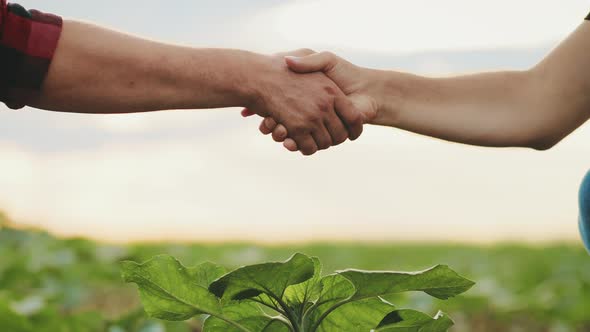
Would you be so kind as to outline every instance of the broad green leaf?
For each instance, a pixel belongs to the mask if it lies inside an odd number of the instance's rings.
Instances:
[[[330,313],[330,309],[341,303],[350,299],[355,294],[355,289],[353,285],[349,280],[342,276],[337,274],[331,274],[320,279],[320,294],[318,299],[307,315],[307,319],[305,323],[306,330],[313,331],[318,328],[320,322],[324,320],[325,316]]]
[[[368,332],[372,330],[390,313],[395,310],[395,306],[377,297],[347,303],[341,306],[336,310],[327,316],[322,322],[317,331],[322,332],[330,332],[351,331]]]
[[[284,303],[289,307],[289,311],[293,319],[300,321],[306,309],[315,303],[320,296],[321,288],[320,282],[321,280],[321,263],[317,257],[312,257],[314,265],[314,276],[310,279],[304,282],[287,287],[284,293],[283,298]],[[272,309],[277,313],[285,313],[283,309],[277,301],[277,300],[265,294],[261,294],[251,299],[252,300]]]
[[[211,283],[226,273],[226,269],[218,265],[212,263],[206,262],[191,268],[188,268],[188,272],[192,277],[195,282],[200,286],[204,288],[208,288]]]
[[[274,299],[282,299],[284,293],[287,287],[293,285],[301,283],[313,277],[314,273],[314,261],[310,258],[302,254],[296,254],[284,263],[269,263],[254,265],[243,267],[229,273],[212,283],[208,289],[217,296],[226,300],[240,300],[253,298],[265,293]]]
[[[434,318],[435,321],[421,329],[419,332],[445,332],[449,329],[454,325],[454,321],[446,314],[441,311],[439,311],[439,312]]]
[[[2,331],[19,332],[32,332],[34,331],[27,319],[19,315],[12,310],[9,305],[5,303],[0,301],[0,326]]]
[[[258,304],[250,301],[240,301],[242,302],[231,303],[223,308],[223,316],[228,319],[235,322],[253,332],[281,332],[283,331],[288,332],[289,330],[288,326],[284,323],[266,315],[260,308]],[[209,332],[239,332],[240,330],[225,321],[215,317],[210,316],[205,320],[204,331]]]
[[[314,265],[314,274],[312,278],[302,283],[289,286],[285,291],[284,296],[284,301],[291,307],[301,314],[302,314],[306,307],[314,303],[319,299],[321,292],[321,276],[322,268],[320,260],[316,257],[312,257]]]
[[[445,313],[440,312],[433,318],[423,313],[412,310],[398,310],[390,313],[384,318],[375,331],[378,332],[445,332],[455,324]]]
[[[355,270],[346,270],[337,273],[348,279],[354,286],[356,291],[352,299],[360,299],[411,291],[421,291],[439,299],[445,300],[463,293],[471,288],[475,283],[461,276],[445,265],[439,265],[430,269],[420,272],[411,273],[399,272],[374,272]]]
[[[134,283],[138,285],[144,307],[146,311],[150,316],[161,319],[173,321],[186,320],[200,314],[221,315],[222,311],[220,300],[201,285],[207,284],[207,280],[196,280],[195,278],[201,276],[209,277],[217,272],[213,268],[210,273],[202,271],[213,266],[205,265],[200,268],[188,269],[172,256],[158,256],[142,264],[127,261],[122,263],[122,274],[125,282]]]
[[[345,312],[339,313],[340,309],[346,311],[346,307],[351,303],[361,300],[410,291],[421,291],[440,299],[446,299],[464,292],[473,286],[473,282],[462,277],[447,266],[440,265],[425,271],[412,273],[402,272],[374,272],[355,270],[340,271],[333,277],[328,276],[322,280],[322,293],[316,309],[310,316],[311,331],[336,331],[333,327],[341,323],[341,318],[346,317]],[[373,315],[368,308],[367,316]],[[342,279],[348,281],[350,285],[346,284]],[[385,309],[382,318],[387,314]]]
[[[344,277],[338,274],[334,274],[323,277],[321,280],[320,285],[321,288],[320,296],[317,302],[317,306],[322,305],[332,302],[337,301],[335,302],[346,300],[354,295],[356,290],[354,286],[351,281]]]

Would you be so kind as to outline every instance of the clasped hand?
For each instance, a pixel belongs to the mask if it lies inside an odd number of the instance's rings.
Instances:
[[[288,74],[288,80],[276,78],[272,74],[265,75],[269,81],[257,101],[242,112],[244,118],[256,114],[264,118],[259,129],[265,135],[272,134],[272,138],[277,142],[282,142],[285,148],[292,152],[299,151],[304,155],[311,155],[320,150],[324,150],[342,143],[348,139],[355,140],[362,134],[364,124],[376,116],[376,105],[366,93],[367,86],[359,76],[360,68],[327,52],[318,53],[305,49],[279,54],[273,57],[273,61],[277,61],[277,66],[281,66]]]

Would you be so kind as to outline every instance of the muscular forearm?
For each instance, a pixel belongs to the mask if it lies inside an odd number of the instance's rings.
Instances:
[[[65,21],[62,35],[47,77],[40,93],[29,101],[29,105],[47,110],[92,113],[116,113],[179,109],[213,108],[237,106],[247,106],[255,97],[251,88],[256,66],[268,60],[263,56],[243,51],[211,49],[198,49],[169,45],[142,39],[81,22]]]

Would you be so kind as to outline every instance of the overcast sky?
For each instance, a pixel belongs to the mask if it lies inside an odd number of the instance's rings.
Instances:
[[[23,112],[0,112],[0,207],[18,220],[67,235],[78,234],[115,241],[143,239],[300,241],[317,239],[430,240],[477,241],[512,240],[574,240],[578,238],[576,195],[580,180],[590,165],[590,127],[583,127],[554,150],[542,153],[517,149],[493,150],[452,144],[384,128],[367,128],[360,140],[308,158],[289,153],[257,132],[257,119],[241,120],[238,110],[182,111],[137,115],[99,116],[48,113],[29,109]],[[481,70],[524,69],[534,64],[580,23],[590,9],[590,1],[484,1],[480,0],[366,1],[321,0],[311,1],[234,0],[138,1],[62,1],[20,0],[23,5],[94,22],[154,39],[191,45],[242,48],[260,52],[273,52],[304,47],[335,51],[360,65],[408,71],[431,75],[449,75]]]

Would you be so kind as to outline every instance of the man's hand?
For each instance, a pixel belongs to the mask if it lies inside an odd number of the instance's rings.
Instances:
[[[352,141],[361,135],[363,122],[362,116],[337,85],[319,71],[315,73],[311,70],[307,73],[299,74],[289,70],[282,54],[270,58],[270,64],[257,69],[256,78],[254,82],[257,97],[247,109],[248,114],[257,114],[267,119],[261,127],[261,131],[266,134],[273,132],[273,137],[276,141],[281,142],[288,138],[304,155],[310,155],[316,152],[342,143],[349,137]],[[272,131],[264,124],[272,120]],[[310,54],[305,49],[294,54]]]
[[[178,109],[204,109],[234,107],[246,107],[264,117],[271,117],[288,129],[290,136],[298,145],[303,154],[309,155],[344,141],[349,137],[353,139],[362,133],[362,119],[340,89],[322,73],[300,75],[289,70],[282,56],[268,56],[240,50],[195,48],[177,46],[146,40],[86,23],[66,20],[58,45],[42,89],[23,101],[28,105],[38,108],[55,111],[93,113],[123,113]],[[310,52],[301,51],[294,54],[304,55]]]
[[[337,111],[342,107],[346,108],[349,103],[353,105],[363,123],[368,123],[377,116],[377,102],[367,94],[368,88],[371,81],[366,71],[328,52],[324,52],[306,55],[302,57],[298,54],[292,54],[284,56],[284,60],[292,71],[301,74],[318,73],[322,73],[332,80],[347,97],[347,103],[339,99],[335,106]],[[301,147],[297,141],[293,139],[290,131],[284,126],[278,123],[274,117],[266,117],[261,124],[260,129],[263,134],[273,134],[273,138],[277,141],[284,141],[284,145],[288,150],[293,151],[301,150]],[[247,110],[242,114],[246,116],[250,115]],[[351,136],[351,140],[355,139]]]

